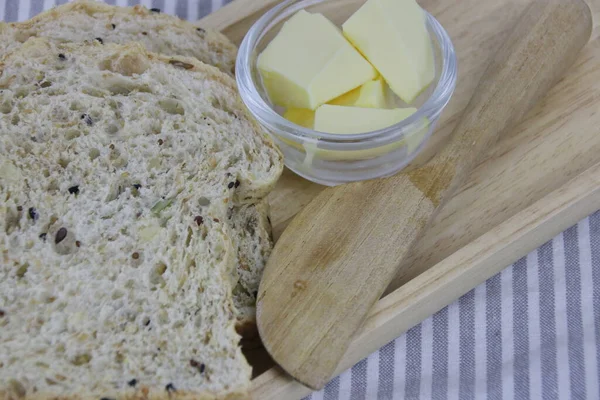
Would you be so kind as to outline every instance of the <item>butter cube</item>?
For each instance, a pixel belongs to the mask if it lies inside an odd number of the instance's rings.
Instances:
[[[315,112],[314,130],[327,133],[352,134],[364,133],[385,128],[401,121],[407,118],[415,112],[417,108],[406,108],[384,109],[356,107],[350,107],[326,104],[321,106]]]
[[[328,104],[345,106],[349,106],[371,108],[387,108],[385,84],[382,78],[381,78],[367,82],[361,86],[330,101]]]
[[[432,43],[426,25],[425,13],[414,0],[369,0],[343,24],[343,33],[361,52],[382,75],[394,93],[407,103],[413,102],[418,95],[430,85],[435,76],[435,70]]]
[[[339,29],[321,14],[313,14],[301,10],[284,23],[280,31],[258,57],[258,68],[269,97],[274,104],[288,108],[302,108],[314,110],[319,106],[375,78],[378,74],[373,67],[344,37]]]

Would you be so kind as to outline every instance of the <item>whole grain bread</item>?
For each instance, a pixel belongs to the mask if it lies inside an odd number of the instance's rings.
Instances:
[[[112,6],[99,1],[89,0],[76,0],[41,13],[28,21],[6,24],[0,22],[0,54],[12,50],[31,37],[47,37],[57,41],[78,42],[97,38],[105,43],[115,43],[122,44],[133,41],[140,42],[150,51],[167,55],[176,55],[194,57],[203,62],[217,67],[228,74],[233,75],[237,50],[236,46],[218,31],[193,25],[189,22],[161,12],[156,9],[150,10],[140,5],[129,7]]]
[[[0,64],[0,322],[0,398],[12,399],[23,398],[244,398],[249,383],[250,369],[238,348],[240,338],[234,329],[237,319],[232,297],[241,243],[256,235],[232,237],[237,225],[227,219],[248,220],[246,210],[267,194],[281,173],[281,154],[246,113],[230,77],[192,58],[166,56],[150,53],[141,44],[118,45],[93,41],[78,44],[60,43],[43,38],[32,38],[5,55]]]
[[[149,10],[143,6],[127,7],[110,6],[104,3],[91,0],[76,0],[45,12],[25,22],[9,24],[0,23],[0,54],[12,51],[20,46],[28,37],[45,37],[60,42],[75,42],[100,39],[105,43],[125,44],[134,41],[138,41],[151,51],[168,55],[193,56],[206,63],[217,66],[223,71],[232,74],[237,48],[223,35],[217,31],[200,28],[178,18],[162,13],[157,9]],[[238,310],[238,331],[247,336],[256,336],[254,315],[255,298],[252,294],[255,289],[247,289],[260,279],[264,254],[270,253],[273,243],[266,240],[259,243],[248,243],[261,236],[249,236],[243,231],[234,230],[232,232],[234,239],[242,235],[236,242],[247,244],[240,246],[238,260],[244,260],[244,264],[238,264],[238,275],[244,290],[234,290],[234,301]],[[251,221],[240,221],[243,217],[265,225],[258,232],[270,230],[267,219],[267,207],[263,205],[256,207],[234,208],[231,213],[236,216],[239,209],[243,214],[232,219],[240,226],[247,226]]]

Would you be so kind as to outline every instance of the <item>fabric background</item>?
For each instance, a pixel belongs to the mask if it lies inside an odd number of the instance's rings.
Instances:
[[[331,381],[325,389],[308,396],[312,400],[413,399],[455,400],[504,399],[600,399],[600,213],[598,211],[487,281]],[[140,3],[194,21],[226,4],[229,0],[145,0]],[[0,20],[13,21],[25,19],[66,0],[0,0]],[[140,0],[107,0],[109,4],[130,5],[139,4]]]

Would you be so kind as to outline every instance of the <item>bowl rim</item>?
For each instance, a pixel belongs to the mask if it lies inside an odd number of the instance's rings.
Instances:
[[[425,10],[426,23],[431,36],[440,48],[442,69],[434,90],[414,114],[396,124],[378,130],[356,134],[337,134],[322,132],[300,126],[286,119],[264,100],[254,83],[252,72],[252,63],[255,63],[255,47],[266,33],[274,26],[301,9],[324,2],[329,0],[285,0],[265,13],[251,26],[240,45],[236,61],[236,80],[242,100],[259,123],[279,136],[300,143],[319,143],[319,148],[340,150],[340,146],[345,150],[356,150],[384,145],[398,141],[412,134],[418,129],[422,129],[429,123],[436,121],[452,96],[456,85],[457,75],[457,60],[453,44],[447,32],[437,20]]]

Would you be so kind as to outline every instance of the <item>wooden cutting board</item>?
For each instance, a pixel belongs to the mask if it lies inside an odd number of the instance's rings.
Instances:
[[[600,26],[600,0],[588,0],[594,19],[592,38],[570,71],[514,131],[506,135],[493,147],[465,184],[440,212],[423,239],[418,242],[400,273],[371,313],[362,332],[358,335],[337,371],[341,372],[559,233],[600,208]],[[441,22],[453,39],[459,62],[459,76],[456,91],[427,147],[412,165],[422,164],[445,142],[472,93],[490,56],[503,41],[507,30],[525,7],[527,1],[489,0],[463,0],[456,2],[437,0],[419,0],[420,4]],[[324,188],[307,181],[286,170],[270,198],[275,238],[283,231],[293,216]],[[279,0],[236,0],[198,23],[220,29],[236,43],[240,43],[249,26]],[[285,376],[278,368],[271,368],[253,379],[253,396],[258,399],[299,399],[311,391]],[[261,372],[264,364],[256,360],[256,371]],[[252,357],[262,359],[260,352]]]

